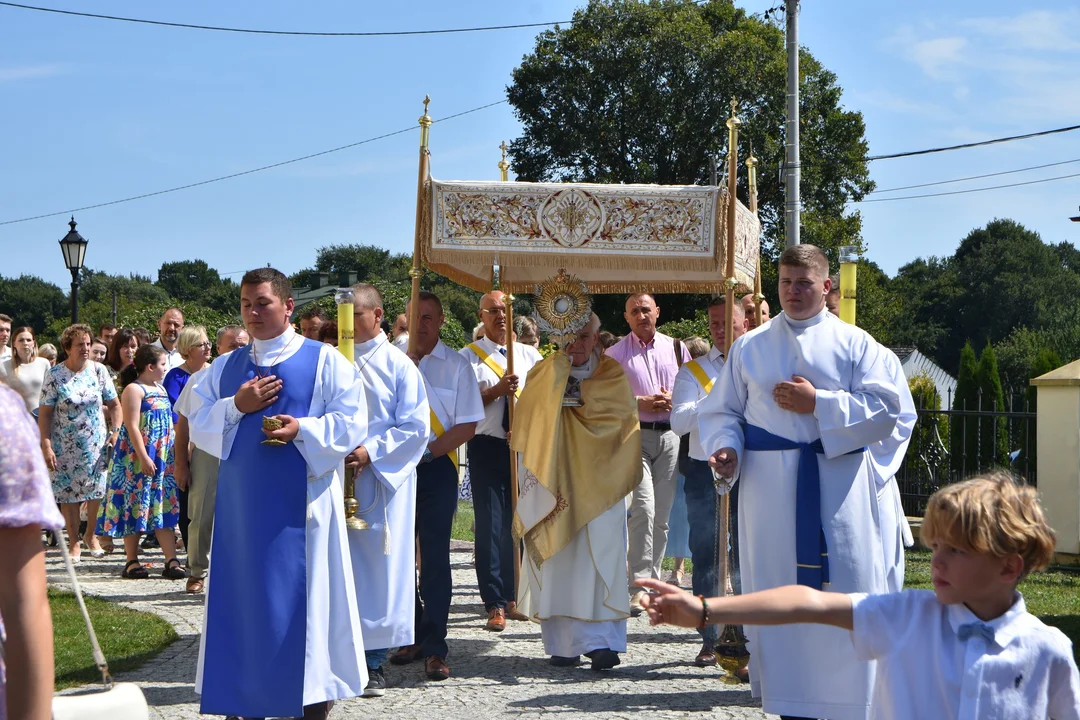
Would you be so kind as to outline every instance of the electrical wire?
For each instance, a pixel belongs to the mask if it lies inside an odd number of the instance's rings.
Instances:
[[[875,190],[868,194],[874,194],[891,192],[956,183],[1005,175],[1052,167],[1080,162],[1080,158],[1071,160],[1064,161],[986,174],[948,180],[891,188],[879,190]]]
[[[997,138],[989,140],[943,147],[873,156],[868,156],[866,160],[871,161],[909,157],[984,146],[1001,143],[1073,131],[1080,129],[1080,125],[1074,125],[1065,127],[1019,135]]]
[[[567,24],[572,21],[559,21],[476,27],[398,31],[340,32],[288,31],[242,28],[171,22],[83,12],[0,1],[0,6],[72,16],[176,28],[247,34],[287,36],[330,37],[368,37],[448,34],[529,28],[552,26],[558,24]]]
[[[356,147],[417,130],[419,126],[415,125],[353,143],[256,168],[193,183],[107,202],[56,212],[5,221],[0,221],[0,226],[8,225],[57,216],[115,205],[185,190],[240,177],[272,169]],[[505,99],[433,120],[433,124],[450,120],[506,103]]]
[[[1024,186],[1080,177],[1080,173],[1009,184],[979,188],[938,193],[932,193],[919,195],[868,199],[853,201],[851,203],[865,203],[884,202],[902,200],[907,200],[965,194],[979,192]]]
[[[233,33],[261,35],[313,37],[392,37],[466,33],[534,28],[574,24],[571,20],[470,27],[421,30],[351,32],[313,31],[291,31],[244,28],[173,22],[100,14],[30,5],[5,1],[0,1],[0,6],[63,15],[166,27]],[[700,5],[710,0],[693,0],[692,4]]]

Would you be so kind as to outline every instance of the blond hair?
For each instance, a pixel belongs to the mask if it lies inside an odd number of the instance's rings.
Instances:
[[[180,330],[177,341],[177,350],[180,356],[186,360],[190,350],[202,343],[209,343],[208,335],[204,326],[198,325],[185,326]]]
[[[684,339],[681,341],[693,359],[706,355],[709,351],[709,344],[703,339],[697,336],[693,336]]]
[[[1044,569],[1052,560],[1055,547],[1055,533],[1047,523],[1035,489],[1003,471],[996,471],[941,488],[930,498],[921,529],[922,540],[927,544],[941,542],[957,548],[998,558],[1019,554],[1024,564],[1021,579],[1029,573]]]

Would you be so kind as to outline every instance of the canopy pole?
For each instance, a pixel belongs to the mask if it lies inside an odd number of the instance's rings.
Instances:
[[[752,146],[751,147],[750,155],[746,161],[748,172],[749,198],[749,209],[756,217],[758,213],[758,191],[756,167],[759,160],[754,156]],[[752,298],[755,306],[755,327],[762,325],[762,310],[761,305],[765,298],[761,291],[761,275],[760,252],[755,259],[755,272],[754,289]]]
[[[429,171],[429,129],[433,122],[428,113],[429,96],[424,96],[424,113],[418,120],[421,130],[418,169],[417,199],[415,221],[413,265],[409,272],[411,279],[411,298],[408,310],[409,336],[407,349],[409,355],[415,358],[418,350],[416,329],[418,328],[420,311],[419,306],[420,282],[422,275],[422,244],[425,185]]]

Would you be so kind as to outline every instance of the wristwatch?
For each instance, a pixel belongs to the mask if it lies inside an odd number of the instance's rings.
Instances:
[[[431,448],[425,448],[425,450],[420,461],[420,464],[428,463],[434,459],[434,457],[430,449]]]

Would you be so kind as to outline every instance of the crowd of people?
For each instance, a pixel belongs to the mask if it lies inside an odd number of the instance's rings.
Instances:
[[[462,484],[459,449],[465,446],[475,515],[475,569],[487,630],[498,634],[511,622],[536,622],[551,665],[609,671],[627,650],[627,620],[635,615],[698,629],[702,645],[686,659],[705,667],[729,650],[717,626],[737,624],[751,656],[742,676],[767,711],[785,718],[1080,717],[1080,682],[1068,638],[1027,614],[1015,585],[1048,563],[1054,540],[1032,491],[999,474],[942,489],[931,501],[922,538],[933,550],[934,592],[902,593],[906,526],[894,477],[915,423],[914,405],[895,356],[866,333],[835,318],[835,285],[821,250],[802,244],[783,253],[779,267],[780,316],[748,295],[729,309],[721,296],[707,302],[710,339],[669,337],[657,331],[662,309],[648,292],[626,298],[626,334],[617,338],[594,314],[564,351],[543,358],[536,324],[528,317],[508,323],[507,296],[495,290],[481,297],[473,342],[457,352],[439,340],[445,317],[439,296],[421,291],[411,326],[406,312],[390,322],[376,287],[354,285],[354,364],[332,348],[333,321],[316,308],[296,314],[289,280],[271,267],[250,271],[240,283],[243,324],[209,334],[172,307],[162,315],[155,342],[136,330],[72,325],[61,335],[62,362],[41,361],[33,332],[0,314],[0,337],[14,346],[0,366],[0,493],[0,538],[21,522],[56,532],[65,525],[74,557],[108,552],[101,539],[122,539],[125,579],[150,576],[139,558],[140,539],[154,537],[166,560],[161,575],[207,597],[196,685],[205,715],[325,718],[336,699],[385,694],[384,664],[420,664],[431,682],[450,679],[451,531]],[[11,607],[13,592],[0,591],[0,615],[40,629],[43,620]],[[38,485],[11,511],[19,471],[25,483],[51,477],[51,495]],[[357,528],[345,510],[345,486],[355,487]],[[722,495],[730,496],[730,534],[721,537]],[[676,558],[670,584],[661,581],[665,556]],[[731,559],[728,583],[716,573],[723,553]],[[684,558],[692,562],[691,594],[684,591]],[[33,652],[17,633],[14,658]],[[29,451],[35,410],[39,450]]]

